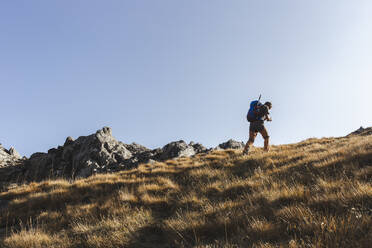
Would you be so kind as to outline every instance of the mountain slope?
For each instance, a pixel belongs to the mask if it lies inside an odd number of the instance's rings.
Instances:
[[[372,135],[363,133],[340,138],[309,139],[299,143],[272,147],[270,153],[263,153],[261,149],[254,149],[248,156],[242,156],[240,150],[213,151],[190,158],[182,158],[149,164],[141,164],[138,168],[109,174],[101,174],[75,181],[53,180],[19,186],[0,193],[0,219],[1,247],[278,247],[368,247],[372,241]]]

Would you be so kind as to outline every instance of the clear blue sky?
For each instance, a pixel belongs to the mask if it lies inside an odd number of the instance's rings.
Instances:
[[[207,146],[215,146],[230,138],[246,141],[248,137],[248,125],[244,117],[250,101],[262,93],[264,101],[269,100],[273,103],[272,116],[273,122],[267,124],[273,144],[296,142],[311,137],[342,136],[362,126],[372,126],[372,1],[327,0],[307,1],[290,0],[254,1],[195,0],[179,1],[170,0],[126,1],[67,0],[61,1],[15,0],[0,2],[0,69],[1,101],[0,142],[6,147],[14,146],[23,156],[63,144],[67,136],[87,135],[106,125],[112,127],[114,136],[125,143],[137,142],[151,148],[160,147],[173,140],[197,141]],[[259,137],[258,145],[263,143]]]

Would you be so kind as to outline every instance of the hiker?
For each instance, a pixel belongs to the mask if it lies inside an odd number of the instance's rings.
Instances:
[[[255,101],[251,101],[250,108],[247,115],[247,119],[250,123],[249,134],[249,139],[245,146],[243,153],[244,155],[248,154],[251,145],[253,144],[258,132],[261,134],[264,139],[264,150],[268,152],[269,150],[269,136],[267,130],[264,125],[264,121],[272,121],[271,117],[270,119],[269,111],[272,107],[272,106],[271,102],[267,102],[262,105],[259,100]]]

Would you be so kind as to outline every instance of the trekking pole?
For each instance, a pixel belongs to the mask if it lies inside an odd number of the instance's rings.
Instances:
[[[259,102],[261,98],[261,93],[259,96],[258,102]]]

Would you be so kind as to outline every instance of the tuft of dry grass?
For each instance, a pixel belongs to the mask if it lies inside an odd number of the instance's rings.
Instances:
[[[4,244],[6,247],[17,248],[34,248],[55,247],[68,247],[63,243],[61,239],[55,240],[54,239],[53,235],[48,234],[40,230],[31,229],[29,230],[23,230],[17,233],[13,233],[10,237],[6,238]]]
[[[298,143],[273,147],[269,154],[257,149],[245,157],[237,150],[215,151],[190,158],[183,158],[150,164],[142,164],[138,168],[111,174],[102,174],[74,181],[58,180],[25,184],[0,193],[0,200],[7,202],[7,208],[0,209],[0,246],[8,248],[23,247],[59,247],[63,248],[82,247],[102,248],[107,247],[369,247],[372,240],[372,135],[338,138],[309,139]]]

